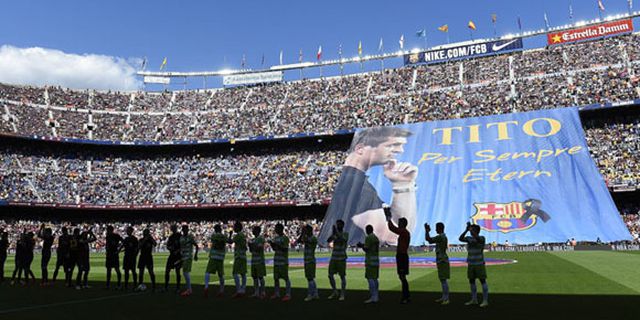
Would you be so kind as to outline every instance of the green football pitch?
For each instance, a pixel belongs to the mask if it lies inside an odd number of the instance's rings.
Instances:
[[[293,300],[288,302],[249,299],[231,299],[234,288],[231,272],[231,259],[226,260],[226,297],[217,299],[213,293],[206,300],[202,294],[203,277],[207,259],[202,253],[199,261],[195,262],[193,272],[194,294],[187,298],[176,295],[173,290],[163,293],[104,290],[105,275],[104,256],[92,254],[90,278],[92,289],[77,290],[64,287],[60,281],[53,287],[11,285],[6,281],[0,285],[0,319],[166,319],[171,318],[188,319],[224,317],[228,319],[329,319],[333,317],[357,319],[403,317],[407,319],[411,317],[471,317],[481,319],[511,318],[516,319],[553,319],[557,318],[606,319],[630,319],[640,304],[640,252],[583,251],[579,252],[543,252],[521,253],[516,252],[486,253],[487,258],[518,260],[513,264],[487,266],[491,305],[485,309],[463,306],[470,298],[465,266],[452,268],[450,284],[451,292],[451,304],[443,307],[433,301],[441,295],[435,268],[412,268],[409,278],[413,301],[406,305],[400,305],[400,284],[394,268],[382,268],[380,275],[381,302],[376,305],[364,305],[363,301],[369,296],[363,268],[349,266],[346,301],[327,300],[329,283],[325,266],[317,269],[317,280],[322,300],[303,303],[306,292],[306,282],[302,268],[292,266],[290,273],[293,288]],[[167,256],[158,254],[154,259],[158,283],[164,282],[164,262]],[[5,276],[9,276],[13,269],[13,257],[6,261]],[[273,280],[268,266],[267,286],[268,295],[272,292]],[[39,277],[39,256],[33,263],[35,275]],[[212,292],[217,291],[217,277],[212,276]],[[252,293],[252,282],[249,277],[247,292]],[[300,257],[299,253],[291,253],[290,258]],[[431,255],[414,253],[413,257]],[[144,282],[150,283],[147,274]],[[463,254],[451,254],[453,258]]]

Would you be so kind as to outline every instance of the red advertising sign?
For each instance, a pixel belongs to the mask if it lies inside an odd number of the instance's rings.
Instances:
[[[631,19],[623,20],[610,22],[574,29],[558,32],[548,33],[547,36],[549,45],[554,45],[590,39],[612,35],[631,32],[633,31],[633,23]]]

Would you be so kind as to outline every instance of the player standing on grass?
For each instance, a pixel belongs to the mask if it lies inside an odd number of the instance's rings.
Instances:
[[[450,265],[447,253],[448,241],[447,237],[444,231],[446,226],[441,222],[436,223],[436,231],[438,235],[432,238],[429,233],[430,233],[431,229],[428,223],[425,223],[425,239],[428,243],[436,245],[436,262],[439,281],[440,279],[442,290],[442,297],[435,301],[445,305],[449,304],[449,293],[448,280],[450,277]]]
[[[488,307],[488,285],[486,281],[487,277],[483,252],[485,245],[485,237],[479,235],[480,231],[480,226],[478,225],[467,223],[467,226],[464,232],[459,236],[459,241],[467,243],[467,262],[468,266],[467,275],[469,280],[472,299],[464,305],[477,305],[477,294],[476,279],[479,279],[483,290],[483,300],[479,307]],[[466,236],[467,232],[470,232],[470,236]]]
[[[380,266],[379,261],[379,248],[380,242],[377,236],[373,232],[373,226],[367,225],[365,229],[367,235],[364,244],[360,243],[357,245],[365,250],[365,277],[368,282],[370,294],[370,298],[363,303],[367,304],[376,303],[379,301],[379,270]]]
[[[291,300],[291,284],[288,273],[288,268],[289,264],[288,257],[288,252],[290,243],[288,237],[284,233],[284,226],[279,222],[275,227],[276,237],[269,242],[274,251],[274,267],[273,271],[274,275],[274,293],[271,297],[271,299],[280,299],[280,279],[285,280],[286,289],[286,293],[282,300],[284,302]]]
[[[25,247],[26,230],[24,230],[23,233],[19,234],[16,240],[14,261],[14,265],[15,265],[10,284],[13,285],[16,283],[16,274],[17,276],[17,281],[21,284],[21,279],[24,267],[25,253],[26,248]],[[25,272],[25,277],[28,282],[28,276]]]
[[[58,245],[56,251],[56,264],[52,280],[52,283],[56,281],[59,270],[62,266],[63,272],[65,275],[65,283],[69,282],[68,281],[68,272],[67,268],[68,264],[70,246],[70,242],[71,238],[66,227],[62,227],[61,230],[62,234],[58,238]]]
[[[105,239],[106,254],[106,258],[105,265],[107,270],[106,279],[106,289],[110,288],[111,279],[112,273],[112,269],[114,269],[116,273],[117,277],[117,289],[119,290],[121,286],[121,275],[119,257],[119,249],[124,239],[118,234],[114,232],[114,228],[112,225],[108,225],[107,227]]]
[[[144,276],[144,272],[145,268],[148,270],[152,285],[152,291],[155,292],[156,284],[156,280],[154,271],[153,266],[153,259],[152,252],[154,247],[156,247],[157,243],[150,233],[150,231],[147,227],[143,232],[143,236],[139,242],[140,252],[140,256],[138,261],[139,281],[138,279],[139,286],[137,287],[139,291],[143,291]]]
[[[296,243],[300,243],[304,244],[304,266],[305,276],[308,282],[308,293],[304,300],[305,301],[317,300],[319,298],[317,286],[315,281],[316,273],[316,264],[315,251],[319,240],[313,235],[313,230],[312,226],[307,224],[303,228],[301,233]]]
[[[41,267],[42,277],[41,282],[41,286],[49,285],[48,270],[48,266],[51,256],[52,251],[51,249],[54,241],[54,237],[51,228],[45,228],[44,222],[40,227],[37,234],[38,238],[42,239]]]
[[[190,296],[192,293],[191,279],[190,274],[192,269],[192,265],[193,261],[197,261],[198,247],[194,237],[189,233],[189,228],[186,224],[182,226],[182,235],[180,238],[180,252],[182,261],[181,263],[182,267],[183,275],[185,279],[186,288],[181,294],[181,296]],[[195,254],[194,256],[193,249],[195,246]]]
[[[254,293],[251,297],[264,299],[266,297],[265,284],[266,269],[265,262],[264,251],[265,239],[261,235],[261,226],[253,226],[252,232],[254,239],[250,242],[249,247],[251,251],[251,274],[254,284]]]
[[[244,226],[238,221],[234,223],[233,231],[236,233],[231,237],[232,233],[231,233],[227,243],[234,243],[234,255],[233,270],[232,272],[234,279],[236,291],[232,297],[235,298],[244,297],[246,290],[247,257],[246,255],[247,247],[247,240],[245,235],[242,231]]]
[[[406,304],[410,302],[410,296],[409,285],[406,277],[409,275],[409,262],[408,249],[410,241],[410,233],[407,229],[408,221],[404,218],[400,218],[398,221],[398,226],[396,227],[391,218],[391,208],[385,206],[384,210],[387,218],[389,230],[398,235],[397,247],[396,248],[396,260],[397,272],[402,285],[402,296],[401,303]]]
[[[70,238],[69,245],[69,258],[67,261],[67,267],[66,265],[67,272],[66,283],[67,287],[73,287],[72,283],[73,279],[73,273],[75,268],[78,263],[80,247],[80,228],[74,228],[73,233]]]
[[[81,234],[79,243],[78,268],[78,274],[76,280],[76,289],[78,290],[83,288],[88,290],[88,276],[90,269],[90,244],[96,241],[95,235],[90,227],[90,230],[85,231]]]
[[[4,231],[4,229],[3,229],[1,230],[0,231],[0,284],[5,281],[4,280],[4,270],[5,264],[7,257],[7,252],[9,245],[8,236],[8,232]]]
[[[139,249],[139,242],[137,238],[133,235],[134,228],[130,226],[126,229],[127,236],[124,240],[120,249],[124,249],[123,265],[124,273],[124,289],[127,290],[129,281],[129,274],[132,273],[133,283],[133,287],[136,288],[137,286],[136,261],[137,254]]]
[[[31,268],[31,265],[34,259],[35,240],[34,237],[35,236],[33,232],[27,232],[25,240],[25,257],[24,264],[25,280],[28,282],[30,276],[34,285],[36,281],[35,276]]]
[[[327,298],[331,300],[339,297],[339,301],[344,301],[346,292],[346,266],[347,254],[346,252],[349,238],[349,234],[344,231],[344,220],[337,220],[336,224],[332,228],[332,233],[327,242],[333,242],[333,248],[328,270],[330,283],[332,290],[332,294]],[[336,282],[334,276],[337,272],[341,279],[341,291],[339,295],[336,286]]]
[[[219,279],[219,290],[217,296],[220,297],[224,296],[224,288],[225,284],[224,279],[224,262],[226,251],[226,247],[227,239],[223,233],[221,225],[218,224],[214,226],[214,232],[210,238],[211,246],[210,248],[209,259],[204,277],[204,296],[208,298],[208,292],[210,277],[211,274],[217,274]]]
[[[179,293],[180,287],[181,278],[180,271],[181,267],[180,240],[181,235],[178,231],[177,225],[173,224],[170,228],[172,233],[169,237],[166,243],[166,247],[169,253],[165,267],[165,277],[164,292],[168,291],[169,284],[171,271],[175,269],[176,275],[176,293]]]

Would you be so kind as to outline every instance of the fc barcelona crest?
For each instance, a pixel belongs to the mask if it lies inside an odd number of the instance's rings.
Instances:
[[[551,218],[545,211],[540,209],[541,205],[540,200],[534,199],[530,199],[523,202],[495,203],[495,202],[473,203],[476,210],[475,214],[471,217],[474,223],[478,225],[484,230],[492,232],[499,232],[506,233],[516,231],[520,231],[529,229],[536,225],[538,218],[546,222]]]
[[[418,63],[420,60],[420,55],[417,53],[412,53],[414,54],[410,54],[409,58],[409,62],[413,64]]]

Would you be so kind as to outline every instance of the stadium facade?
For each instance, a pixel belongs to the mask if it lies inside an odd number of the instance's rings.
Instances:
[[[123,212],[200,210],[220,213],[230,208],[277,211],[287,206],[291,215],[309,213],[320,217],[328,204],[342,164],[345,151],[357,128],[372,127],[575,106],[579,109],[591,153],[612,192],[624,192],[615,199],[631,199],[640,185],[638,122],[640,55],[640,35],[633,33],[632,15],[510,35],[497,39],[485,39],[413,51],[275,66],[267,70],[231,70],[211,72],[139,72],[146,80],[167,82],[169,78],[236,76],[230,88],[163,92],[114,92],[76,91],[53,87],[29,87],[1,84],[0,89],[0,133],[3,140],[0,194],[0,209],[6,216],[36,208],[42,213],[58,210],[116,210]],[[391,58],[403,58],[405,67],[337,77],[283,82],[279,72]],[[523,51],[523,39],[547,35],[548,47]]]

